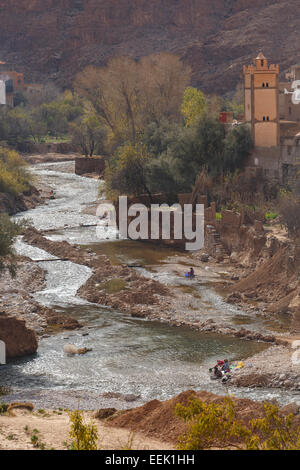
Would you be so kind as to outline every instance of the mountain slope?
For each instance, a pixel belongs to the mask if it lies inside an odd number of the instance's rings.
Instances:
[[[43,81],[54,78],[59,84],[70,85],[78,70],[89,64],[102,65],[112,55],[128,55],[138,57],[155,52],[168,51],[180,54],[183,59],[193,67],[193,82],[205,91],[222,93],[234,88],[240,79],[242,65],[249,62],[261,48],[272,61],[280,63],[282,70],[300,60],[300,50],[298,46],[300,37],[300,16],[298,0],[204,0],[132,0],[0,0],[0,59],[5,60],[26,73],[27,81]]]

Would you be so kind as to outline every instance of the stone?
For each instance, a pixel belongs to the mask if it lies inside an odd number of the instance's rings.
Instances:
[[[38,348],[38,344],[36,335],[34,331],[27,328],[25,322],[26,321],[15,319],[17,318],[6,316],[0,316],[0,340],[4,342],[6,346],[6,358],[12,358],[21,357],[34,354]]]
[[[202,255],[201,253],[200,260],[201,262],[205,262],[205,263],[209,262],[209,255],[205,253],[203,253]]]

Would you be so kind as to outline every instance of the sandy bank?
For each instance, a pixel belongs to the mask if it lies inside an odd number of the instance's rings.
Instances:
[[[65,443],[70,443],[69,432],[70,425],[68,414],[64,411],[46,411],[42,413],[37,411],[31,412],[20,410],[14,410],[15,416],[10,416],[0,415],[0,450],[38,450],[31,441],[32,436],[38,435],[38,444],[42,444],[48,450],[67,450]],[[121,428],[108,426],[98,420],[94,420],[98,430],[99,440],[98,444],[99,449],[108,450],[120,450],[126,447],[132,438],[132,448],[138,450],[167,450],[173,448],[172,444],[154,438],[150,438],[139,432],[135,432],[131,437],[131,431]],[[84,412],[85,421],[89,422],[93,417],[93,412]]]

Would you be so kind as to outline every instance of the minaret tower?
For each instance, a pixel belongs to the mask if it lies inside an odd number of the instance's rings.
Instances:
[[[254,65],[244,66],[244,89],[245,111],[245,119],[251,126],[255,147],[276,147],[280,145],[279,99],[279,86],[278,81],[279,69],[279,65],[268,65],[268,61],[261,52],[254,61]]]

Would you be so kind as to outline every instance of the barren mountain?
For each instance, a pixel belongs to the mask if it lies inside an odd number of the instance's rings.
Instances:
[[[69,86],[77,72],[89,64],[102,65],[111,55],[129,55],[137,58],[154,52],[167,51],[178,53],[193,69],[193,82],[205,91],[222,93],[232,89],[240,79],[243,64],[247,63],[261,50],[274,62],[279,63],[282,71],[300,60],[300,15],[299,0],[109,0],[0,0],[0,58],[14,65],[18,70],[26,72],[26,81],[42,81],[53,79],[60,84]]]

